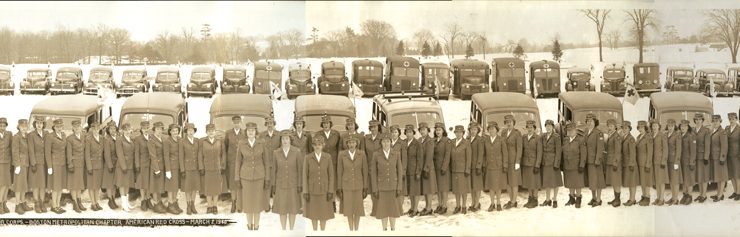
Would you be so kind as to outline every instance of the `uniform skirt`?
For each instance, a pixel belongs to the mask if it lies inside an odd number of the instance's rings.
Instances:
[[[374,217],[380,219],[392,217],[395,218],[402,216],[402,209],[400,205],[396,200],[397,200],[396,196],[395,191],[391,190],[392,191],[380,191],[379,194],[378,202],[376,202],[377,208]]]
[[[421,195],[432,195],[437,193],[437,176],[435,171],[431,170],[426,177],[422,173],[420,181],[421,185]]]
[[[159,174],[155,174],[152,172],[150,172],[148,191],[151,193],[158,194],[164,193],[164,182],[165,176],[164,171],[160,171],[160,173]]]
[[[669,181],[667,166],[665,168],[661,168],[660,165],[654,165],[654,182],[656,186],[661,184],[666,185]]]
[[[629,167],[622,167],[623,171],[622,176],[623,186],[626,187],[637,187],[640,182],[639,173],[638,168],[639,170],[639,167],[633,166],[632,170],[631,171]]]
[[[101,189],[102,185],[102,181],[103,177],[102,178],[103,173],[103,169],[92,169],[92,174],[88,173],[86,174],[87,178],[87,189],[91,191],[96,191]]]
[[[669,181],[670,185],[675,186],[680,185],[682,182],[683,184],[683,176],[682,167],[679,165],[678,169],[674,169],[673,165],[669,165],[669,169],[668,171],[669,177]]]
[[[573,189],[585,188],[584,179],[584,173],[578,171],[577,169],[572,169],[574,170],[565,170],[564,173],[564,185],[566,188]]]
[[[150,175],[150,166],[141,166],[140,169],[139,173],[136,175],[136,179],[135,188],[140,189],[149,189]]]
[[[519,170],[515,169],[514,165],[510,165],[508,168],[507,181],[507,185],[510,186],[518,186],[522,183],[521,170]]]
[[[645,167],[639,167],[639,180],[640,186],[642,186],[649,187],[654,185],[654,179],[653,181],[654,175],[651,167],[646,172]]]
[[[588,187],[591,189],[602,189],[606,187],[606,183],[605,178],[604,171],[603,167],[599,166],[598,167],[594,164],[588,164],[587,167],[587,171],[586,175],[588,182]]]
[[[451,173],[448,169],[444,175],[442,175],[440,170],[437,170],[436,174],[437,190],[439,192],[449,192],[451,189],[450,185],[451,179]]]
[[[0,186],[10,186],[12,183],[12,179],[10,167],[10,163],[2,163],[4,164],[0,164]]]
[[[23,194],[27,192],[29,188],[28,181],[28,177],[29,171],[28,167],[22,167],[19,173],[14,175],[13,183],[12,188],[15,193],[16,191],[16,195],[20,194],[19,193]]]
[[[507,172],[506,172],[502,169],[487,169],[485,176],[485,184],[486,188],[490,191],[500,191],[507,188]]]
[[[474,192],[479,192],[485,189],[484,179],[484,175],[482,171],[480,174],[477,174],[475,170],[471,170],[471,176],[470,174],[471,184],[471,191]]]
[[[711,174],[709,162],[705,166],[703,158],[701,159],[697,159],[696,166],[696,177],[695,182],[698,183],[705,183],[710,182],[711,178],[710,172]],[[703,154],[697,154],[697,157],[703,157]]]
[[[183,192],[194,192],[199,191],[201,184],[201,177],[199,171],[195,170],[191,170],[193,171],[186,171],[186,175],[184,179],[183,178],[181,187]]]
[[[362,192],[361,190],[343,190],[343,194],[342,198],[340,202],[340,213],[346,216],[365,216]]]
[[[727,163],[720,165],[719,160],[711,160],[710,163],[712,174],[711,180],[715,182],[723,182],[727,181],[729,177],[728,172],[728,168]]]
[[[266,191],[264,188],[264,179],[252,180],[241,179],[242,191],[241,201],[242,205],[242,209],[244,213],[259,213],[265,210],[264,201]],[[333,212],[332,208],[328,209]],[[324,200],[326,199],[324,195]]]
[[[540,173],[535,174],[534,171],[534,167],[530,166],[526,166],[522,167],[522,181],[521,186],[529,190],[536,190],[540,188],[541,186],[541,178]]]
[[[74,167],[74,172],[68,172],[67,175],[67,189],[72,190],[84,190],[85,188],[84,177],[86,173],[85,169],[82,167],[76,167],[75,169]]]
[[[114,189],[115,188],[116,178],[116,170],[115,168],[111,171],[108,170],[108,168],[103,168],[101,171],[102,181],[101,179],[101,184],[102,188],[110,189]],[[115,167],[115,163],[113,166]]]
[[[542,188],[554,188],[561,187],[563,186],[563,182],[562,173],[560,170],[555,170],[554,167],[544,167],[541,171],[542,183]]]
[[[682,184],[686,187],[690,187],[696,184],[696,174],[695,170],[691,170],[690,164],[686,163],[681,165],[682,172]]]
[[[470,176],[465,177],[465,173],[461,172],[455,172],[453,173],[452,174],[452,181],[451,186],[452,188],[452,192],[457,195],[462,195],[467,194],[471,192],[471,185]]]
[[[728,170],[729,178],[734,179],[740,179],[740,160],[736,159],[731,158],[733,157],[728,156],[727,162],[728,166]]]
[[[65,166],[60,166],[56,167],[52,167],[53,171],[51,175],[48,176],[47,185],[48,189],[59,192],[63,189],[67,188],[67,170]]]
[[[172,169],[170,170],[171,174],[171,178],[169,179],[165,178],[165,184],[164,182],[165,187],[165,191],[175,193],[179,191],[180,187],[180,173],[179,169]]]
[[[205,174],[203,186],[204,190],[204,194],[208,196],[215,196],[221,194],[223,190],[222,189],[223,176],[221,175],[220,171],[216,170],[217,171],[206,171]]]
[[[304,217],[313,220],[318,220],[323,221],[335,218],[334,217],[333,205],[332,200],[327,201],[327,197],[326,194],[310,194],[309,201],[305,201],[304,213]],[[387,199],[386,203],[393,205],[397,205],[397,202],[393,201],[395,198],[395,192],[393,199]],[[247,189],[244,185],[242,189]],[[378,203],[375,204],[378,205]]]
[[[134,182],[134,171],[131,169],[127,169],[125,173],[124,174],[124,170],[119,167],[117,167],[115,171],[116,182],[115,182],[117,187],[122,188],[125,190],[127,190],[133,186]]]
[[[416,178],[416,175],[406,176],[406,184],[408,193],[406,194],[409,196],[417,196],[422,194],[421,189],[421,179],[416,179]]]
[[[606,168],[605,177],[606,181],[612,186],[615,191],[620,189],[622,186],[622,167],[620,166],[607,166]],[[614,167],[618,167],[617,168],[615,172]]]
[[[273,203],[272,212],[280,215],[293,214],[297,214],[301,207],[301,204],[299,194],[296,187],[291,188],[276,188],[276,192],[273,199]],[[345,194],[346,195],[350,193],[348,190]],[[342,200],[342,205],[346,201]],[[362,203],[361,196],[360,198],[360,203]]]
[[[36,167],[36,171],[30,170],[31,167],[29,167],[30,172],[28,176],[29,188],[34,189],[45,189],[46,187],[46,179],[47,171],[44,165],[42,164],[38,164],[34,167]]]
[[[237,181],[235,176],[235,172],[234,165],[235,167],[235,163],[232,159],[232,161],[227,162],[226,175],[226,182],[228,189],[229,190],[238,192],[241,188],[239,187],[241,187],[239,183],[241,181]]]

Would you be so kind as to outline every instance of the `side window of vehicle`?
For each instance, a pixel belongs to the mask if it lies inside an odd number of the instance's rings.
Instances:
[[[96,113],[92,114],[90,114],[86,119],[87,126],[90,127],[88,126],[94,122],[98,121],[97,118],[98,118],[98,114]]]
[[[185,122],[186,121],[185,114],[181,111],[180,113],[179,111],[178,117],[178,121],[177,121],[179,125],[183,125]]]
[[[651,104],[649,106],[649,118],[652,119],[656,119],[656,112],[654,107],[651,102]]]

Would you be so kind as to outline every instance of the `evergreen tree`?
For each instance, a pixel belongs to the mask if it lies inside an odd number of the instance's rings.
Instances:
[[[558,40],[554,40],[553,44],[552,49],[553,60],[558,61],[562,58],[563,54],[561,47]]]
[[[474,56],[474,51],[471,45],[472,44],[468,44],[466,50],[466,58],[469,58]]]
[[[428,57],[431,53],[432,55],[432,50],[430,45],[425,41],[422,47],[422,49],[421,53],[423,57]]]
[[[437,42],[434,48],[433,53],[434,56],[439,56],[443,54],[441,44],[438,42]]]
[[[403,41],[399,41],[399,44],[397,46],[395,54],[396,52],[396,55],[402,56],[405,55],[405,47]]]
[[[513,52],[514,57],[518,58],[520,59],[524,54],[524,50],[521,45],[517,45]]]

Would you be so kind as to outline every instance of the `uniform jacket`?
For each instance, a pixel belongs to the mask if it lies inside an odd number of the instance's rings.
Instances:
[[[560,167],[562,154],[562,146],[561,137],[558,133],[552,132],[551,135],[545,134],[541,136],[543,153],[542,158],[542,165],[545,167]]]
[[[103,169],[104,159],[104,155],[105,139],[103,135],[98,135],[98,139],[96,140],[93,134],[87,136],[85,143],[84,156],[85,160],[85,164],[88,171],[94,170],[98,170]]]
[[[582,136],[577,135],[572,141],[570,137],[565,137],[562,145],[563,159],[563,166],[564,170],[574,170],[580,168],[584,168],[586,163],[587,155],[587,148]]]
[[[45,165],[45,161],[44,157],[45,151],[45,137],[49,134],[43,131],[42,131],[41,135],[35,130],[28,135],[29,157],[29,162],[31,166],[41,165]]]
[[[652,138],[650,133],[646,133],[638,136],[636,140],[636,154],[637,158],[638,166],[642,168],[649,167],[651,168],[653,165],[653,151],[654,147]]]
[[[450,158],[452,145],[450,143],[450,139],[446,137],[442,137],[438,139],[435,137],[434,146],[434,160],[435,170],[440,171],[448,171],[450,166]]]
[[[309,142],[311,139],[309,132],[305,131],[303,131],[299,137],[297,133],[298,132],[294,132],[292,136],[292,140],[291,144],[296,147],[300,149],[304,154],[311,152],[312,152],[312,148],[309,146]]]
[[[392,145],[391,149],[398,152],[400,157],[400,161],[402,165],[402,171],[404,176],[406,173],[407,165],[408,161],[407,154],[407,150],[406,152],[407,146],[405,140],[398,138],[395,143],[395,145],[392,140],[391,143],[392,141],[391,147]]]
[[[418,159],[420,160],[422,172],[426,172],[429,173],[435,170],[434,153],[435,147],[435,143],[432,138],[427,136],[428,137],[423,137],[418,140],[419,143],[417,153]]]
[[[369,177],[369,171],[366,160],[365,154],[361,150],[357,149],[354,155],[354,159],[351,159],[348,150],[344,150],[339,153],[337,168],[337,179],[339,183],[338,189],[347,190],[370,190]]]
[[[116,141],[116,147],[115,151],[117,155],[117,166],[124,170],[129,170],[134,168],[135,151],[134,146],[134,142],[132,138],[126,139],[125,135],[120,135]]]
[[[665,134],[661,131],[657,131],[652,134],[651,135],[653,142],[653,159],[654,164],[659,165],[667,165],[668,155],[668,142]]]
[[[697,157],[697,160],[709,160],[710,147],[711,143],[711,132],[708,127],[701,126],[700,129],[695,130],[695,137],[697,145],[697,156],[701,156],[702,157]]]
[[[517,164],[521,164],[522,152],[523,148],[521,134],[517,129],[513,129],[510,133],[505,129],[501,134],[505,138],[506,142],[506,146],[508,150],[508,158],[509,168]]]
[[[198,166],[199,170],[212,171],[218,171],[226,169],[226,155],[224,151],[224,144],[222,140],[214,138],[213,141],[209,140],[208,137],[205,137],[200,140],[200,148],[198,152]]]
[[[522,142],[523,146],[522,157],[522,165],[530,167],[540,167],[542,159],[542,152],[543,154],[541,139],[540,135],[534,134],[530,137],[526,134],[522,136]]]
[[[323,136],[325,140],[325,144],[323,148],[323,151],[329,154],[332,158],[332,164],[336,165],[336,160],[338,153],[342,148],[342,144],[340,142],[341,139],[338,131],[331,129],[328,138],[323,130],[315,132],[312,136]]]
[[[66,150],[67,162],[67,167],[70,168],[80,169],[84,169],[85,159],[84,155],[85,141],[85,134],[80,134],[79,139],[76,135],[72,134],[66,138],[67,144]]]
[[[373,134],[366,134],[364,137],[363,142],[362,142],[364,146],[365,152],[367,158],[368,166],[370,161],[373,157],[374,152],[379,149],[380,149],[381,146],[380,141],[380,137],[377,133],[373,138]],[[318,135],[318,133],[317,133],[313,135]]]
[[[622,167],[622,144],[623,140],[616,131],[606,137],[605,146],[606,158],[605,162],[607,165],[611,166]]]
[[[604,161],[606,151],[604,142],[605,144],[603,133],[597,128],[593,128],[589,134],[586,130],[584,133],[584,138],[586,143],[587,149],[587,164],[601,165]]]
[[[356,146],[358,150],[363,151],[364,151],[364,133],[358,132],[351,134],[348,132],[343,132],[340,134],[340,138],[341,150],[344,150],[348,149],[345,142],[348,137],[354,137],[358,139],[358,143]]]
[[[152,135],[147,143],[150,160],[150,168],[152,173],[156,173],[161,172],[165,170],[164,141],[168,137],[160,137],[160,139]]]
[[[400,160],[400,155],[398,152],[391,149],[387,158],[382,148],[374,152],[374,157],[371,162],[370,171],[372,173],[371,184],[371,189],[373,193],[381,191],[398,191],[402,190],[402,166]]]
[[[12,166],[19,167],[25,167],[23,168],[29,167],[30,163],[29,157],[28,136],[27,134],[22,134],[20,131],[13,136],[12,143]]]
[[[321,159],[317,160],[315,153],[313,152],[306,155],[304,159],[303,172],[302,170],[303,194],[324,195],[330,193],[334,194],[335,180],[335,173],[333,169],[334,165],[331,163],[333,162],[329,154],[325,152],[321,152]]]
[[[192,142],[186,137],[180,139],[178,150],[179,159],[178,157],[180,172],[192,171],[197,171],[199,167],[198,166],[198,160],[199,142],[197,138],[193,138]]]
[[[273,151],[273,167],[275,167],[272,181],[274,187],[279,189],[298,188],[302,183],[302,174],[304,154],[298,147],[291,146],[287,155],[286,156],[282,148],[278,148]]]
[[[45,148],[45,156],[46,163],[49,168],[61,168],[66,165],[66,138],[61,131],[60,134],[52,133],[46,135],[44,144]]]
[[[12,133],[8,131],[3,131],[3,136],[0,140],[0,164],[10,164],[12,160],[12,145],[13,135]]]
[[[623,167],[635,167],[638,165],[637,162],[636,148],[635,141],[634,137],[630,134],[627,134],[623,136],[622,141],[622,163]]]
[[[266,145],[263,140],[256,139],[253,146],[250,146],[248,139],[244,139],[240,142],[236,161],[235,162],[235,179],[257,180],[262,179],[269,181],[271,175],[270,172],[270,155],[266,149]]]
[[[667,164],[672,165],[681,164],[681,154],[682,148],[681,150],[682,141],[680,131],[669,131],[665,134],[667,141],[668,147],[667,154]]]
[[[171,136],[167,136],[169,137],[163,138],[163,148],[164,162],[165,170],[170,172],[177,171],[179,172],[180,168],[179,157],[179,144],[182,139],[174,140]]]
[[[506,146],[506,142],[502,136],[498,135],[494,136],[487,136],[483,139],[485,147],[485,159],[483,167],[489,171],[500,170],[504,170],[508,169],[508,150]]]
[[[135,161],[134,159],[135,168],[146,167],[150,166],[151,162],[150,159],[150,155],[148,150],[148,146],[149,140],[153,139],[153,135],[146,135],[149,137],[145,139],[144,135],[139,135],[134,139]]]
[[[740,125],[735,125],[735,127],[731,129],[730,125],[726,127],[725,132],[727,134],[728,146],[727,155],[728,159],[732,159],[740,163]]]
[[[117,162],[116,146],[117,140],[119,138],[112,136],[107,135],[105,136],[104,137],[104,145],[103,154],[105,166],[108,169],[112,169],[116,168]]]
[[[697,144],[694,133],[690,132],[686,132],[685,134],[681,135],[681,161],[683,164],[694,165],[696,164],[697,156],[696,150],[697,148]]]
[[[451,140],[450,143],[451,150],[450,155],[450,168],[452,172],[457,173],[465,173],[470,174],[471,170],[472,156],[472,151],[469,140],[461,138],[460,142],[456,139]]]
[[[485,136],[476,135],[476,136],[469,138],[470,145],[471,151],[471,169],[481,170],[484,162],[485,156]]]
[[[719,127],[711,133],[710,158],[712,160],[727,161],[727,156],[728,147],[727,140],[728,142],[727,136],[723,128]]]
[[[419,149],[420,145],[418,140],[412,137],[407,139],[403,142],[406,143],[407,160],[408,162],[406,165],[406,175],[409,176],[421,175],[421,172],[424,165],[424,157],[419,155],[420,154]]]
[[[238,135],[234,129],[230,129],[225,133],[223,142],[225,147],[227,160],[228,163],[234,163],[237,156],[237,150],[239,143],[239,141],[245,138],[245,133],[244,129],[240,129]]]

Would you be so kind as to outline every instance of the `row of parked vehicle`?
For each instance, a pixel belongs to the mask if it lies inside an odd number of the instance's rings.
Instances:
[[[283,87],[283,65],[273,62],[255,62],[253,78],[249,85],[246,67],[230,65],[222,68],[223,80],[217,81],[214,67],[197,66],[192,69],[189,84],[182,86],[179,68],[168,66],[159,67],[152,81],[144,68],[132,68],[124,70],[120,84],[114,82],[111,67],[96,67],[91,70],[88,82],[82,80],[82,70],[78,67],[63,67],[58,69],[54,81],[49,68],[30,68],[20,86],[20,93],[63,94],[95,94],[100,87],[114,90],[118,96],[129,96],[136,93],[155,91],[176,92],[191,95],[200,95],[211,97],[217,93],[217,88],[221,88],[221,93],[240,93],[271,94],[276,88],[285,91],[289,98],[311,94],[348,95],[351,88],[359,88],[365,96],[370,97],[382,92],[422,91],[445,99],[452,95],[467,100],[474,94],[482,92],[509,92],[526,93],[528,84],[532,97],[556,97],[561,91],[561,68],[558,62],[545,60],[531,62],[527,71],[523,60],[515,58],[495,58],[490,66],[484,61],[473,59],[453,59],[449,64],[438,62],[421,63],[413,57],[394,56],[386,58],[385,65],[378,60],[360,59],[352,62],[352,80],[348,78],[344,63],[336,61],[328,61],[321,64],[321,75],[316,79],[311,76],[310,66],[300,63],[289,65],[288,80]],[[661,91],[661,86],[670,91],[693,91],[709,95],[715,93],[720,96],[729,96],[740,94],[740,67],[732,67],[725,71],[710,68],[694,70],[688,67],[667,67],[665,85],[660,84],[660,69],[658,63],[641,63],[633,65],[633,84],[639,93],[646,94]],[[626,90],[628,77],[625,68],[612,64],[605,66],[600,77],[602,81],[600,91],[621,97]],[[565,91],[596,91],[591,70],[584,68],[569,68],[565,74],[568,80],[564,86]],[[15,86],[10,79],[10,68],[3,65],[0,69],[0,93],[13,94]]]

